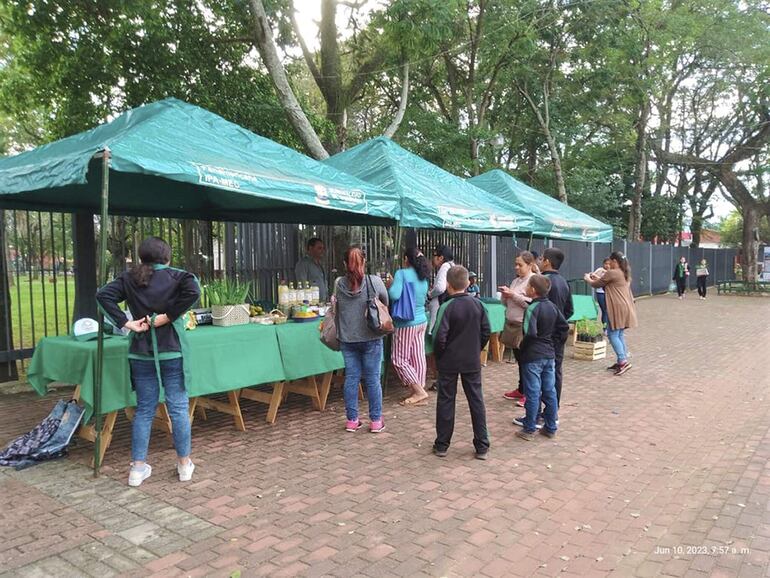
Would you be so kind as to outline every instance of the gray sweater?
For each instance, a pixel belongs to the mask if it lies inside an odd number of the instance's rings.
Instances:
[[[353,343],[370,341],[383,338],[381,334],[372,331],[368,326],[366,321],[367,287],[371,299],[376,295],[385,305],[389,304],[387,289],[378,275],[368,275],[371,284],[367,284],[367,275],[362,279],[362,284],[356,292],[351,292],[348,288],[347,278],[343,277],[338,278],[335,282],[335,293],[337,300],[337,327],[338,337],[341,342]]]

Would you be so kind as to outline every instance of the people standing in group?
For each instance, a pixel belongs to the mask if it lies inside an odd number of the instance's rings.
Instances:
[[[556,387],[556,352],[559,343],[565,342],[570,328],[560,309],[548,299],[552,287],[548,276],[536,274],[530,277],[527,286],[527,293],[531,300],[526,312],[523,323],[523,339],[520,349],[520,358],[523,369],[526,401],[525,406],[526,413],[523,420],[514,420],[515,424],[522,425],[522,429],[516,435],[527,441],[533,441],[542,400],[544,423],[540,433],[551,438],[555,437],[558,426],[558,403]],[[557,257],[552,254],[552,264]],[[555,275],[550,279],[558,279]]]
[[[530,278],[534,273],[535,259],[532,253],[528,251],[523,251],[515,258],[515,268],[517,276],[511,283],[509,287],[503,286],[498,287],[502,301],[505,306],[505,325],[501,339],[504,345],[511,348],[518,365],[518,373],[517,388],[503,394],[506,399],[514,400],[523,408],[525,401],[523,382],[523,373],[521,365],[519,347],[523,338],[522,329],[524,314],[531,300],[527,295],[526,288]]]
[[[402,265],[393,278],[387,280],[389,298],[393,305],[392,311],[395,327],[392,348],[392,363],[403,385],[410,390],[411,395],[400,402],[403,406],[422,405],[428,397],[425,387],[427,367],[425,353],[425,337],[427,322],[425,306],[428,290],[430,270],[426,257],[417,248],[407,248],[403,255]],[[401,301],[402,307],[395,306]]]
[[[606,369],[613,371],[615,375],[621,375],[631,368],[625,341],[625,330],[638,326],[634,301],[631,289],[631,268],[627,258],[623,253],[616,251],[609,256],[609,268],[601,278],[595,279],[587,272],[584,277],[585,281],[594,288],[603,287],[605,291],[609,321],[608,337],[617,357],[617,362]]]
[[[319,287],[319,299],[321,303],[327,302],[329,293],[328,290],[328,279],[323,264],[323,260],[325,252],[325,243],[319,238],[314,237],[308,240],[306,244],[306,255],[299,260],[295,266],[295,273],[296,281],[302,283],[306,282]]]
[[[601,311],[601,320],[606,332],[606,329],[608,325],[608,318],[605,291],[603,287],[597,287],[595,290],[596,297]],[[602,267],[598,268],[588,275],[594,280],[601,279],[609,268],[609,258],[605,258],[603,262]]]
[[[335,280],[334,293],[336,298],[337,334],[345,365],[345,378],[343,390],[347,419],[345,429],[349,432],[355,432],[363,426],[359,416],[358,392],[360,382],[366,387],[369,409],[370,431],[377,434],[385,429],[382,413],[381,369],[383,354],[383,335],[369,327],[366,314],[369,301],[377,297],[387,306],[389,302],[388,292],[381,278],[377,275],[365,275],[365,257],[361,248],[351,246],[344,254],[344,275]]]
[[[177,454],[177,473],[180,481],[190,481],[195,467],[191,459],[191,433],[188,398],[185,386],[185,361],[183,357],[185,334],[182,317],[200,298],[200,287],[195,276],[188,272],[169,267],[171,252],[170,246],[158,237],[150,237],[142,242],[138,250],[140,263],[100,289],[96,296],[98,304],[113,325],[130,330],[129,362],[131,382],[137,398],[137,404],[132,426],[131,450],[132,460],[128,482],[130,486],[138,486],[151,475],[152,468],[147,462],[148,449],[153,421],[159,400],[159,389],[163,387],[166,406],[171,420],[174,446]],[[133,319],[129,320],[125,312],[118,305],[125,301]]]
[[[676,285],[679,300],[684,298],[686,291],[686,286],[687,280],[690,274],[689,267],[685,256],[681,256],[679,262],[675,265],[672,279]]]
[[[454,429],[457,382],[460,377],[471,415],[475,455],[476,459],[487,459],[490,444],[486,421],[486,414],[482,390],[482,380],[480,356],[490,337],[490,326],[486,311],[480,300],[472,297],[465,291],[469,285],[468,270],[461,266],[452,266],[447,273],[448,299],[440,310],[433,337],[434,349],[439,375],[439,381],[436,411],[436,439],[433,446],[433,453],[440,457],[446,457]]]
[[[701,300],[705,300],[707,293],[707,283],[709,272],[707,260],[703,258],[696,268],[696,278],[698,294]]]
[[[433,285],[430,290],[428,296],[430,300],[429,305],[430,318],[427,332],[432,333],[436,321],[436,317],[440,306],[447,297],[447,284],[446,277],[449,270],[454,264],[454,255],[451,249],[445,245],[438,245],[433,254],[432,263],[435,273]]]
[[[571,291],[568,283],[558,271],[566,258],[563,251],[554,247],[546,249],[543,253],[540,269],[542,274],[549,280],[548,300],[554,304],[565,320],[569,320],[574,313]],[[563,374],[562,369],[565,349],[568,333],[564,333],[562,340],[558,340],[553,343],[555,358],[555,386],[557,401],[560,405],[563,381]]]

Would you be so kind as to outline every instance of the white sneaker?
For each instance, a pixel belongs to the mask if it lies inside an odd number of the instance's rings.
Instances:
[[[186,482],[191,480],[195,467],[194,463],[190,460],[185,465],[177,463],[177,470],[180,482]]]
[[[145,464],[143,469],[136,469],[132,466],[129,474],[128,485],[132,487],[137,487],[141,485],[143,481],[150,477],[152,472],[152,468],[149,464]]]

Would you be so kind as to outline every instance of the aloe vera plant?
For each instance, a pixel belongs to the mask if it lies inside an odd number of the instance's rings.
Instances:
[[[231,280],[226,279],[213,282],[206,286],[206,292],[211,306],[230,305],[237,305],[245,303],[250,290],[250,285],[247,283],[242,283],[236,280]]]

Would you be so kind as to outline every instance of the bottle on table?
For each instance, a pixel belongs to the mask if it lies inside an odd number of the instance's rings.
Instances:
[[[311,287],[311,303],[314,305],[319,305],[320,299],[320,287],[316,284],[314,283]]]

